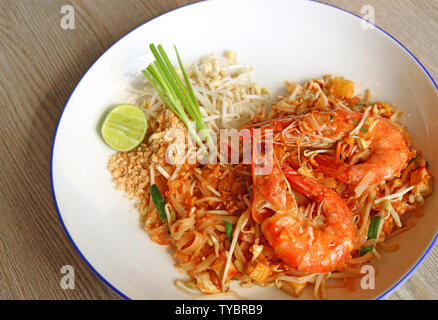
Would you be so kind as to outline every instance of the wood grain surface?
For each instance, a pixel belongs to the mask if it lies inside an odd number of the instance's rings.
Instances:
[[[113,43],[134,28],[153,18],[173,9],[194,2],[189,0],[1,0],[0,4],[0,94],[1,98],[0,123],[0,299],[121,299],[95,276],[72,246],[59,221],[52,197],[50,179],[50,166],[51,148],[56,126],[64,105],[75,86],[92,63]],[[331,0],[326,2],[359,14],[363,5],[374,5],[376,16],[376,23],[405,44],[423,63],[437,80],[438,73],[438,0]],[[425,261],[409,280],[391,295],[388,299],[438,299],[438,278],[436,267],[438,260],[438,250],[436,246]],[[76,281],[75,290],[64,290],[60,288],[61,270],[62,265],[71,265],[75,268]],[[65,3],[75,7],[75,30],[63,30],[60,26],[61,15],[60,10]]]

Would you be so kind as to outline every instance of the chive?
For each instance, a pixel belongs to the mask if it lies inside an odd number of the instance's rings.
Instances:
[[[189,116],[195,123],[197,128],[203,135],[206,142],[211,150],[215,150],[213,140],[210,134],[209,130],[204,121],[192,87],[176,47],[174,46],[178,61],[179,66],[184,79],[184,83],[180,78],[170,60],[161,45],[155,46],[150,43],[150,49],[155,57],[155,61],[149,65],[143,72],[145,76],[153,86],[164,102],[180,119],[185,125],[191,135],[199,146],[203,148],[203,143],[201,138],[197,133],[195,129],[190,123]]]
[[[368,239],[373,239],[377,237],[377,234],[381,219],[381,217],[379,216],[373,216],[369,226],[368,235]]]
[[[355,105],[357,107],[363,107],[368,105],[373,106],[376,104],[374,103],[363,103]]]
[[[163,223],[166,217],[165,208],[165,203],[163,198],[156,184],[155,184],[150,187],[150,193],[153,201],[158,211],[159,215],[160,218]]]
[[[334,118],[334,116],[332,115],[330,115],[330,120],[333,120]]]
[[[372,244],[371,246],[363,247],[360,249],[360,256],[362,256],[371,251],[375,248],[374,247]]]
[[[379,216],[373,216],[369,226],[368,235],[368,239],[373,239],[377,238],[377,234],[381,219],[381,217]],[[374,245],[370,245],[372,246],[362,247],[360,250],[360,256],[362,256],[367,253],[373,250],[374,249]]]
[[[368,134],[368,130],[363,127],[362,128],[361,126],[360,131],[366,134],[367,132]],[[357,121],[353,120],[352,120],[355,125],[357,126],[359,123]]]
[[[227,237],[231,244],[233,236],[233,234],[232,236],[233,230],[233,226],[234,228],[233,224],[230,223],[226,221],[224,221],[225,228],[226,234]]]

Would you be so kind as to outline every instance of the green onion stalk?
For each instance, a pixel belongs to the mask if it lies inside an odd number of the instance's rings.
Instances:
[[[177,116],[186,126],[190,134],[194,139],[199,147],[204,148],[203,137],[210,151],[216,151],[215,145],[209,130],[204,121],[195,95],[177,49],[175,45],[174,47],[178,62],[185,84],[175,70],[168,57],[161,45],[158,45],[158,49],[151,43],[150,48],[156,60],[147,67],[143,72],[146,77],[153,86],[163,101]],[[190,118],[194,121],[198,130],[202,133],[202,138],[197,132],[195,127],[190,122]]]

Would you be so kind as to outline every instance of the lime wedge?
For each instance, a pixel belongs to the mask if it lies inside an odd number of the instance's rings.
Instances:
[[[125,152],[133,149],[139,145],[144,139],[147,129],[147,121],[145,113],[136,105],[128,104],[121,104],[110,110],[103,121],[101,129],[101,133],[104,140],[110,147],[116,150]]]

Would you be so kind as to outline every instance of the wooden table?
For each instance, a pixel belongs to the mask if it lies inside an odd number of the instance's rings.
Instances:
[[[81,77],[95,60],[112,44],[132,29],[161,14],[194,1],[185,0],[1,0],[0,5],[0,94],[1,98],[0,121],[0,299],[120,299],[117,295],[97,278],[76,252],[62,228],[53,202],[50,184],[50,164],[51,148],[55,129],[62,110],[70,94]],[[409,48],[424,64],[434,78],[438,80],[438,0],[331,0],[326,2],[359,14],[363,5],[374,5],[377,24],[389,32]],[[435,247],[422,265],[403,286],[391,295],[388,299],[438,299],[438,278],[436,268],[438,260],[438,247]],[[61,270],[62,265],[71,265],[75,268],[76,285],[74,290],[64,290],[60,288]],[[64,30],[60,27],[61,7],[70,3],[75,9],[75,30]]]

